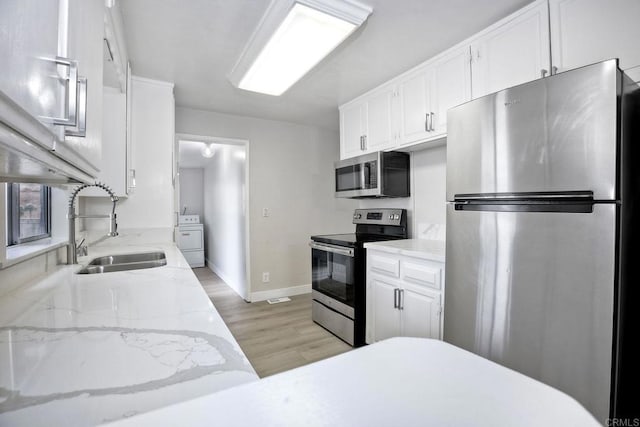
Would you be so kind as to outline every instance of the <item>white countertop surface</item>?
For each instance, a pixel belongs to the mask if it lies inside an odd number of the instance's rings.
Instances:
[[[171,426],[176,425],[201,426],[319,426],[344,427],[365,426],[544,426],[555,425],[584,427],[600,425],[577,401],[565,394],[542,383],[466,351],[441,341],[415,338],[393,338],[299,368],[213,394],[113,423],[117,427]]]
[[[368,249],[372,249],[426,259],[439,262],[445,262],[445,241],[439,240],[411,239],[395,240],[365,243],[364,247]]]
[[[167,258],[167,266],[149,269],[86,275],[74,274],[81,266],[62,266],[46,278],[20,287],[0,300],[0,425],[95,425],[204,395],[239,384],[257,380],[257,376],[179,250],[171,243],[140,245],[133,239],[109,239],[109,246],[90,248],[90,255],[79,261],[86,263],[96,257],[107,254],[164,251]]]

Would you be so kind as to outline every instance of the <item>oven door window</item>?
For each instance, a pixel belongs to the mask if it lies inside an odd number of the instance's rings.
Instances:
[[[352,307],[354,306],[354,258],[339,254],[313,249],[312,252],[312,285],[313,289],[339,301]]]

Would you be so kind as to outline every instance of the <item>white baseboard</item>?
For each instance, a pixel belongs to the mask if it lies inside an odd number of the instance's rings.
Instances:
[[[271,290],[252,292],[248,301],[253,302],[263,301],[272,298],[286,297],[291,296],[303,294],[310,293],[312,289],[311,284],[305,284],[307,285],[302,285],[290,287]]]
[[[206,266],[225,282],[228,286],[242,298],[249,301],[246,296],[242,294],[239,290],[240,286],[234,282],[228,277],[213,263],[207,258],[205,261]]]

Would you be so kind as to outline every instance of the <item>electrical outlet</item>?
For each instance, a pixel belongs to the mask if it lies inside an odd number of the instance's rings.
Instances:
[[[269,216],[269,212],[268,208],[263,208],[262,212],[262,216],[264,217],[268,217]]]
[[[262,282],[265,283],[269,283],[270,281],[270,273],[268,272],[263,272],[262,277]]]

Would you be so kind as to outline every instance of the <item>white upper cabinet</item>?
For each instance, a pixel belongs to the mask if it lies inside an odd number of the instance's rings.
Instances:
[[[547,3],[539,1],[523,9],[516,14],[482,32],[471,42],[472,66],[472,93],[474,99],[497,91],[542,77],[550,72],[549,27],[549,19]]]
[[[435,59],[431,67],[432,68],[430,123],[431,134],[430,138],[440,137],[446,135],[447,114],[447,110],[470,100],[471,98],[471,80],[470,55],[468,46],[463,46],[452,49],[445,54]]]
[[[400,135],[400,143],[405,144],[427,139],[430,131],[429,123],[431,104],[430,94],[431,90],[431,67],[424,67],[400,79],[399,83],[400,105],[400,122],[401,126]]]
[[[638,45],[640,38],[640,0],[549,0],[550,12],[552,57],[554,66],[558,67],[559,72],[613,58],[619,58],[620,68],[630,73],[640,72],[640,49]],[[640,80],[640,73],[634,80]]]
[[[401,125],[400,144],[406,144],[440,138],[446,135],[447,109],[471,100],[471,74],[469,50],[469,46],[459,46],[435,58],[399,80],[400,103],[401,107],[400,121]]]
[[[104,87],[102,112],[103,118],[102,147],[102,158],[103,166],[96,180],[107,184],[118,197],[126,197],[128,193],[127,188],[127,99],[127,95],[112,87]],[[105,197],[106,193],[99,189],[91,187],[85,190],[80,196],[90,196]]]
[[[537,0],[478,34],[459,44],[340,108],[341,143],[341,159],[372,151],[398,148],[406,150],[416,146],[437,145],[446,138],[447,111],[451,108],[478,97],[512,86],[539,78],[550,71],[549,13],[546,0]]]
[[[58,58],[58,40],[59,30],[65,32],[66,28],[59,28],[59,12],[61,8],[59,0],[1,0],[0,5],[0,56],[2,60],[2,69],[0,73],[0,121],[30,138],[44,148],[52,150],[59,127],[53,123],[67,119],[66,111],[69,94],[67,88],[69,75],[74,73],[75,65]]]
[[[364,102],[353,102],[340,108],[340,130],[341,152],[341,158],[346,158],[356,156],[364,153],[363,137],[366,132],[366,127],[364,124],[364,120],[366,105]]]
[[[65,176],[76,180],[89,181],[96,176],[99,169],[102,113],[102,48],[104,13],[104,0],[3,0],[0,5],[0,54],[3,59],[3,67],[0,73],[0,124],[17,132],[13,138],[6,138],[1,142],[15,160],[13,170],[24,172],[11,175],[11,179],[19,179],[63,181]],[[20,160],[23,155],[35,160],[46,169],[64,177],[56,178],[40,172],[33,174]],[[36,146],[40,152],[33,151]]]
[[[376,151],[385,149],[395,144],[395,126],[394,103],[397,97],[397,93],[394,86],[389,85],[381,88],[367,97],[365,112],[365,139],[364,141],[365,151]]]
[[[397,136],[397,121],[395,111],[397,107],[397,92],[394,85],[385,85],[366,95],[340,107],[340,125],[341,159],[348,158],[374,151],[384,150],[395,145]]]
[[[79,122],[84,121],[83,130],[71,131],[67,129],[65,138],[55,147],[59,155],[77,167],[96,177],[101,165],[103,65],[104,5],[103,0],[68,0],[69,7],[68,14],[68,41],[66,55],[78,61],[78,75],[82,78],[78,87],[79,91],[86,91],[86,99],[79,97]]]

